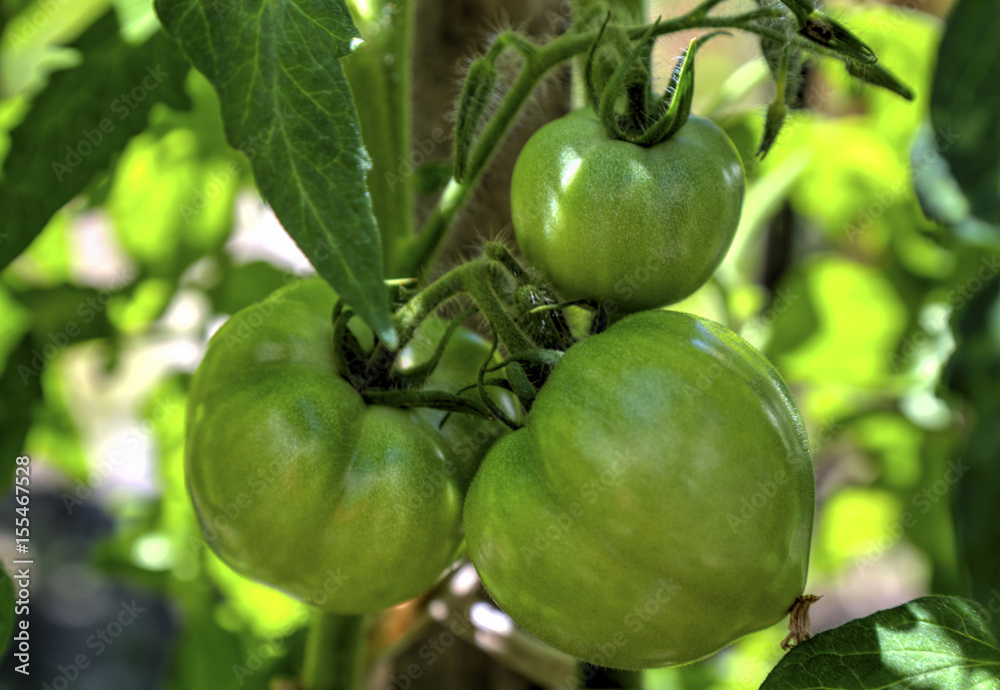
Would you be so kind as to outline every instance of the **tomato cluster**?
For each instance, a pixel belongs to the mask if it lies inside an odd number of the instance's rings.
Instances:
[[[804,428],[790,392],[766,358],[728,329],[700,317],[656,309],[689,295],[709,278],[732,241],[744,194],[740,159],[721,129],[694,116],[670,139],[649,148],[607,138],[594,115],[579,111],[544,128],[527,144],[514,172],[512,203],[517,239],[526,257],[563,300],[588,302],[605,320],[588,335],[572,336],[551,316],[527,329],[537,310],[521,311],[519,325],[496,325],[513,308],[488,306],[505,294],[492,271],[477,303],[497,333],[531,341],[518,331],[559,336],[515,375],[482,337],[430,315],[389,363],[400,376],[382,381],[391,394],[450,337],[435,368],[414,385],[452,395],[451,405],[376,404],[344,358],[345,322],[356,354],[377,352],[373,334],[356,320],[331,321],[338,296],[318,278],[291,284],[230,319],[216,334],[192,383],[186,435],[186,467],[190,492],[211,547],[237,571],[337,613],[378,611],[424,592],[466,549],[491,597],[524,629],[553,646],[597,665],[634,669],[692,662],[784,617],[804,589],[814,506],[814,477]],[[530,270],[501,262],[517,295],[542,289]],[[453,402],[462,395],[479,401],[480,416],[460,413]],[[541,314],[558,302],[546,296]],[[494,392],[485,397],[487,371]]]

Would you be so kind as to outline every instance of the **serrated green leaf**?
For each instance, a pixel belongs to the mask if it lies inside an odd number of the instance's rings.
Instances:
[[[157,0],[156,8],[163,24],[218,92],[228,143],[248,154],[258,186],[283,225],[317,270],[370,326],[391,345],[395,343],[383,273],[380,239],[365,181],[371,163],[362,143],[359,123],[349,86],[338,58],[349,54],[352,41],[359,36],[343,0],[248,0],[244,2],[209,0]]]
[[[995,690],[1000,688],[1000,649],[986,622],[993,614],[973,602],[956,597],[928,596],[852,621],[802,642],[784,657],[762,685],[760,690],[887,690],[897,688],[929,690]]]
[[[178,109],[189,107],[181,85],[189,68],[174,43],[160,31],[139,47],[122,41],[114,12],[107,12],[71,46],[83,54],[81,65],[53,74],[48,86],[33,102],[23,122],[11,132],[11,147],[4,163],[0,195],[0,226],[5,234],[0,240],[0,268],[4,267],[30,245],[56,211],[81,192],[96,175],[105,171],[132,137],[146,128],[148,114],[155,103],[165,102]]]
[[[947,132],[954,143],[941,151],[959,185],[969,200],[973,215],[989,223],[1000,224],[1000,122],[996,116],[1000,109],[1000,91],[997,87],[997,75],[1000,70],[1000,43],[995,39],[1000,31],[1000,14],[995,3],[987,0],[960,0],[953,9],[940,45],[931,98],[931,120],[936,132]]]

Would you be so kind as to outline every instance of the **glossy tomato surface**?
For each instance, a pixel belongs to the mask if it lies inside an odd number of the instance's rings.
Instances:
[[[472,561],[491,596],[520,626],[552,646],[597,665],[633,669],[688,663],[712,654],[746,634],[779,622],[804,590],[814,509],[814,474],[802,421],[787,387],[765,357],[731,331],[709,320],[677,312],[651,311],[631,315],[568,350],[538,394],[524,427],[502,439],[488,454],[469,491],[465,509],[466,536]]]
[[[191,386],[186,433],[186,480],[207,542],[234,570],[328,610],[347,613],[377,611],[417,595],[429,588],[455,557],[462,538],[461,514],[464,489],[496,431],[483,432],[478,457],[469,451],[464,459],[432,424],[432,412],[369,405],[339,373],[332,350],[331,313],[337,296],[323,280],[295,282],[230,318],[213,337]],[[437,380],[450,382],[449,367],[454,366],[447,350]],[[490,347],[479,338],[479,357],[486,358]],[[464,334],[457,342],[474,349]],[[476,421],[461,429],[474,433]]]
[[[724,257],[736,232],[745,190],[744,174],[739,154],[724,132],[709,120],[693,115],[673,137],[650,148],[607,137],[600,122],[588,107],[546,125],[532,136],[518,157],[514,170],[511,193],[512,216],[517,241],[525,256],[567,300],[586,299],[606,301],[609,308],[627,313],[671,304],[685,298],[708,280]]]

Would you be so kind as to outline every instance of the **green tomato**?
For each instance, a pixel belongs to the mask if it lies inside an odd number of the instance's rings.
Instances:
[[[615,668],[635,669],[690,663],[715,652],[744,635],[780,621],[804,589],[814,509],[814,477],[805,431],[789,390],[766,358],[728,329],[705,319],[677,312],[651,311],[629,316],[569,349],[539,392],[524,427],[500,440],[489,452],[468,493],[464,519],[469,553],[489,594],[520,626],[550,645],[592,663]]]
[[[694,116],[669,140],[649,148],[606,137],[600,120],[586,107],[548,124],[535,133],[522,150],[514,168],[511,192],[512,218],[517,241],[525,256],[566,300],[604,300],[608,309],[628,313],[657,307],[683,300],[707,281],[724,258],[738,225],[745,187],[741,158],[724,132],[709,120]]]
[[[191,384],[186,433],[186,481],[207,542],[234,570],[332,612],[359,613],[384,609],[426,591],[456,556],[462,539],[461,516],[464,489],[479,457],[462,462],[446,438],[429,423],[430,412],[369,405],[339,373],[332,349],[331,313],[337,296],[324,281],[316,279],[293,283],[230,318],[213,337]],[[447,349],[436,376],[448,379],[451,357]],[[487,357],[490,347],[480,339],[479,359]],[[358,327],[359,340],[371,342],[370,332]]]

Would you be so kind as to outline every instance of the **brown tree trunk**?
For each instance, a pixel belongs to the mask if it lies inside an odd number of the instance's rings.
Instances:
[[[541,42],[568,27],[570,3],[563,0],[420,0],[416,6],[413,46],[412,108],[414,148],[431,161],[449,162],[452,154],[450,141],[456,104],[467,64],[486,50],[495,35],[506,28],[517,27]],[[439,258],[435,273],[476,252],[485,238],[505,237],[511,240],[509,198],[510,179],[516,156],[526,141],[541,125],[566,113],[569,105],[569,73],[559,70],[551,75],[524,109],[517,123],[513,126],[456,223]],[[531,690],[540,687],[466,641],[458,640],[441,654],[433,653],[434,664],[429,664],[428,654],[439,645],[444,629],[434,623],[392,662],[392,668],[377,681],[386,690],[465,690],[471,688],[487,690]],[[418,194],[416,212],[418,228],[432,209],[437,196]],[[442,140],[442,131],[449,135],[443,144],[430,144]],[[508,76],[513,77],[515,61]],[[410,673],[416,667],[420,674]]]

